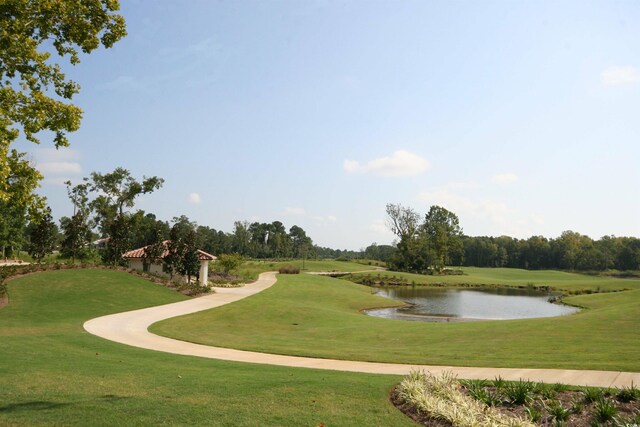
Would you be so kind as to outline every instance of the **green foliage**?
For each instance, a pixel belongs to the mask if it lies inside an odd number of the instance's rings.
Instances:
[[[604,397],[604,393],[603,389],[599,388],[586,387],[582,389],[583,395],[583,399],[585,403],[591,403],[601,401]]]
[[[79,211],[71,218],[64,217],[60,220],[62,232],[64,236],[61,245],[61,255],[75,261],[75,259],[88,259],[91,255],[91,250],[88,245],[91,238],[91,231],[83,214]]]
[[[222,254],[218,255],[216,262],[216,266],[220,266],[224,273],[229,273],[237,270],[241,266],[245,259],[239,254],[235,253],[233,254]]]
[[[52,253],[55,246],[57,234],[57,228],[51,216],[51,210],[48,206],[38,222],[33,223],[33,227],[30,228],[29,236],[29,244],[27,250],[30,256],[32,256],[36,261],[41,262],[44,257],[49,254]]]
[[[531,422],[536,423],[540,422],[543,414],[540,408],[535,405],[532,405],[525,407],[525,413],[527,417]]]
[[[547,404],[547,410],[555,422],[563,422],[567,420],[571,414],[570,408],[564,408],[560,401],[555,400]]]
[[[388,204],[386,208],[390,227],[399,239],[396,252],[390,255],[389,263],[391,268],[395,270],[412,272],[425,274],[430,271],[441,271],[452,262],[459,264],[463,261],[464,251],[462,240],[462,230],[459,225],[459,220],[455,214],[439,206],[431,206],[422,224],[419,220],[419,215],[411,209],[400,205]]]
[[[67,79],[60,66],[46,49],[56,51],[58,59],[68,57],[72,65],[79,63],[80,53],[90,53],[101,45],[109,47],[126,35],[124,19],[115,13],[119,8],[118,1],[80,0],[54,1],[26,0],[8,0],[0,3],[0,96],[0,190],[0,200],[6,200],[13,196],[12,191],[5,179],[16,171],[8,160],[9,145],[18,138],[21,129],[27,140],[39,143],[38,133],[42,131],[53,131],[55,147],[68,146],[67,133],[75,131],[79,128],[82,112],[80,108],[64,101],[71,99],[79,90],[79,85]],[[31,197],[36,186],[28,187],[27,197]]]
[[[621,402],[627,403],[633,401],[640,399],[640,391],[633,383],[628,387],[624,387],[620,389],[616,395],[616,399]]]
[[[530,381],[526,381],[522,379],[516,382],[511,382],[507,384],[503,391],[505,396],[510,403],[516,405],[522,405],[532,401],[534,392],[536,391],[536,384]]]
[[[594,413],[594,420],[600,423],[603,423],[611,420],[617,415],[618,411],[615,405],[610,399],[602,398],[595,402]]]

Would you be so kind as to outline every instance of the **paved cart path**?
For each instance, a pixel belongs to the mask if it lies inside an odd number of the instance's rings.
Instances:
[[[507,380],[527,379],[540,382],[607,387],[619,387],[640,384],[640,373],[628,372],[576,370],[492,368],[416,365],[366,362],[291,356],[246,351],[196,344],[160,336],[150,333],[147,328],[154,323],[170,318],[218,307],[251,296],[268,288],[276,282],[276,272],[261,273],[256,282],[237,288],[217,288],[214,294],[170,304],[104,316],[87,321],[83,327],[90,333],[109,340],[137,347],[176,354],[232,361],[272,365],[330,370],[380,374],[405,375],[412,370],[421,369],[436,374],[446,371],[452,372],[460,378],[473,379],[493,379],[499,376]]]

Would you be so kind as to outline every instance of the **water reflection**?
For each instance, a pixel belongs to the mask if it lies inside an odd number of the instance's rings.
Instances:
[[[396,319],[430,321],[459,321],[516,319],[560,316],[577,312],[577,308],[551,303],[547,300],[553,294],[529,289],[503,288],[448,288],[414,287],[405,287],[380,288],[378,295],[410,303],[408,307],[369,310],[368,314],[373,316]]]

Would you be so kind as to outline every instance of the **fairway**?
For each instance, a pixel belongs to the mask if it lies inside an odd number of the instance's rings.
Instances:
[[[563,289],[635,289],[630,291],[573,296],[566,301],[586,308],[579,314],[557,318],[463,323],[428,323],[381,319],[362,315],[359,310],[370,307],[396,305],[397,302],[372,295],[373,289],[341,280],[307,275],[280,275],[277,284],[260,294],[224,307],[161,322],[150,327],[152,332],[192,342],[247,350],[291,355],[384,362],[465,366],[551,368],[640,371],[640,342],[637,332],[640,328],[640,320],[637,315],[640,304],[640,286],[638,280],[604,279],[559,272],[541,272],[547,285],[562,284]],[[518,279],[502,277],[515,286]],[[448,277],[468,280],[472,275]],[[483,278],[473,278],[479,283]]]
[[[124,273],[105,270],[71,270],[33,274],[9,282],[10,304],[0,311],[0,425],[157,425],[161,424],[239,426],[271,425],[276,426],[317,426],[322,422],[328,425],[379,426],[413,424],[389,403],[387,394],[399,377],[342,373],[225,362],[173,355],[138,349],[110,342],[91,335],[81,329],[84,321],[97,316],[182,300],[182,295]]]
[[[385,271],[366,273],[355,273],[354,277],[370,276],[375,278],[379,277],[396,277],[405,279],[408,283],[435,285],[487,285],[510,286],[548,286],[561,291],[573,292],[585,290],[600,290],[605,291],[629,289],[640,289],[640,279],[620,279],[612,277],[603,277],[586,275],[553,270],[528,270],[512,268],[497,268],[455,267],[463,271],[464,275],[421,275],[409,273]]]

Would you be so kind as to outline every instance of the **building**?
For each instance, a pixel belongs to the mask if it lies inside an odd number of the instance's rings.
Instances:
[[[168,248],[169,240],[163,241],[164,251],[162,255],[159,259],[150,260],[145,257],[145,250],[148,246],[129,251],[123,254],[123,258],[127,259],[129,268],[154,274],[164,275],[168,276],[169,274],[165,270],[163,259],[169,252]],[[201,286],[208,286],[208,265],[209,261],[217,260],[216,256],[209,254],[201,250],[197,250],[198,256],[200,263],[199,276]]]

